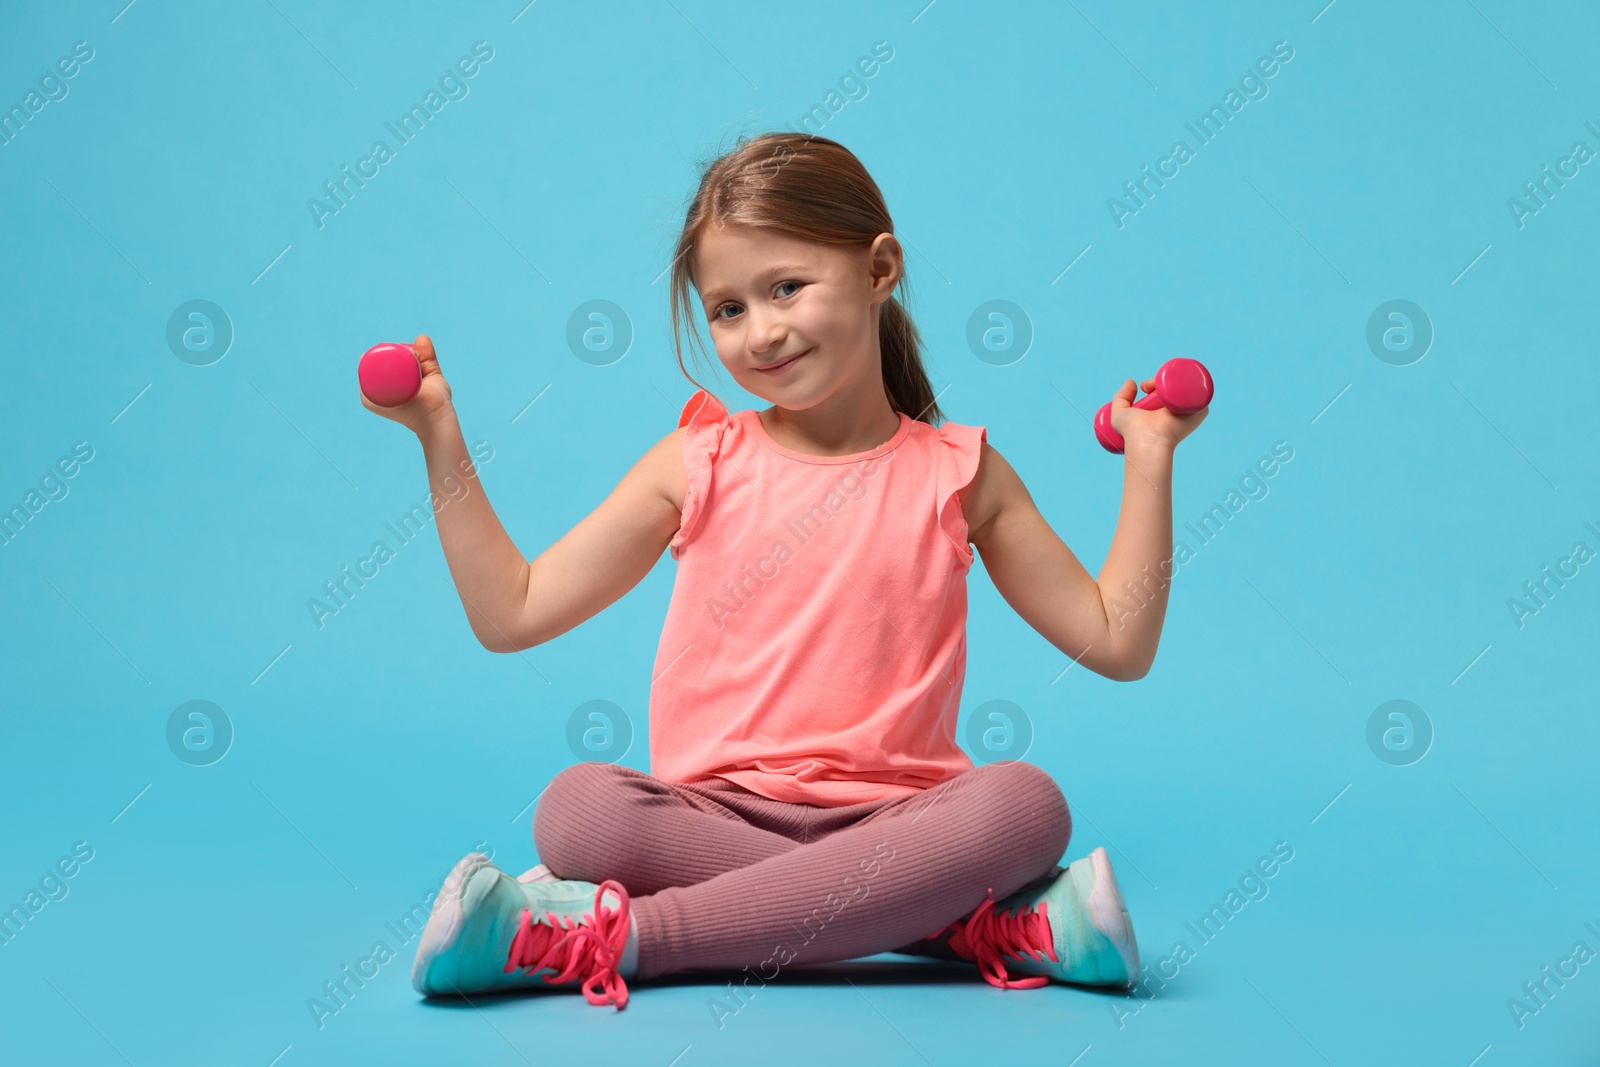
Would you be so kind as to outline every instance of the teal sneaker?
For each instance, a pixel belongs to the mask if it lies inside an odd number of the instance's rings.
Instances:
[[[1058,867],[997,903],[991,893],[970,915],[947,925],[911,947],[908,953],[962,958],[977,964],[985,980],[1000,988],[1035,988],[1053,980],[1075,984],[1132,987],[1139,973],[1138,952],[1132,926],[1104,848],[1098,848],[1065,868]]]
[[[628,988],[617,970],[630,929],[629,898],[624,886],[610,879],[600,884],[556,879],[540,866],[518,879],[495,867],[486,855],[474,852],[462,858],[447,876],[420,939],[412,974],[413,987],[425,996],[450,995],[534,988],[580,987],[590,1004],[611,1004],[621,1010],[628,1000]]]

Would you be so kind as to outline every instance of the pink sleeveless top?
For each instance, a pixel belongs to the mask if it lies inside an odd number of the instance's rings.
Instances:
[[[926,790],[974,766],[955,740],[966,658],[967,576],[973,557],[957,494],[976,475],[985,428],[946,423],[936,428],[900,413],[900,427],[888,441],[866,453],[820,457],[786,449],[767,434],[754,409],[731,413],[711,394],[701,389],[685,404],[680,419],[688,487],[670,553],[679,565],[653,671],[649,710],[651,774],[666,781],[690,782],[720,777],[777,800],[835,807]]]

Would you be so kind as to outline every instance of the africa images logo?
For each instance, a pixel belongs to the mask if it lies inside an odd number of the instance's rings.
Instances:
[[[396,148],[381,139],[374,142],[368,154],[357,161],[354,173],[348,164],[341,165],[341,177],[323,183],[324,200],[314,197],[307,199],[307,207],[318,229],[324,229],[328,218],[340,213],[366,184],[381,173],[381,168],[396,157],[397,149],[410,143],[449,102],[464,100],[471,90],[468,84],[495,55],[494,49],[485,40],[473,44],[472,57],[462,56],[438,78],[438,88],[428,87],[420,103],[414,103],[393,122],[386,122],[385,127],[395,138]]]

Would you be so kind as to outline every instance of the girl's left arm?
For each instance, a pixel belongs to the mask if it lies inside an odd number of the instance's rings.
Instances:
[[[969,536],[999,593],[1027,623],[1068,656],[1109,679],[1131,682],[1147,674],[1154,660],[1164,620],[1172,571],[1172,519],[1171,480],[1175,446],[1203,420],[1209,409],[1179,417],[1163,408],[1152,410],[1131,408],[1138,391],[1129,379],[1113,400],[1113,425],[1125,437],[1123,497],[1115,534],[1099,575],[1092,577],[1044,519],[1017,473],[991,445],[985,444],[977,476],[963,492],[961,504],[969,520]]]

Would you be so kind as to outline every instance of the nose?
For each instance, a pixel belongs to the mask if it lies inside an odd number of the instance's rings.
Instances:
[[[780,346],[786,335],[786,328],[779,316],[770,309],[752,308],[747,312],[747,344],[752,353],[761,354],[776,346]]]

